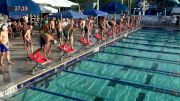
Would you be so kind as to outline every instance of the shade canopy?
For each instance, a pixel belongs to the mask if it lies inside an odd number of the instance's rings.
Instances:
[[[77,12],[70,10],[66,11],[63,11],[59,13],[56,13],[52,15],[49,15],[49,17],[59,17],[59,19],[62,15],[62,18],[75,18],[73,19],[82,18],[86,18],[86,16]]]
[[[85,15],[98,16],[107,16],[109,14],[107,13],[102,11],[96,10],[86,10],[88,11],[84,11],[83,14]]]
[[[39,4],[48,4],[52,6],[59,7],[66,7],[77,6],[80,4],[72,2],[68,0],[32,0],[35,2]]]
[[[77,3],[75,3],[68,0],[51,0],[53,1],[52,4],[53,2],[52,6],[63,7],[68,7],[80,5]]]
[[[57,13],[58,11],[58,10],[52,7],[48,6],[44,6],[40,5],[41,12],[46,13]]]
[[[119,2],[113,2],[115,1],[109,3],[104,7],[103,11],[107,12],[111,14],[118,14],[122,12],[127,12],[128,11],[128,7],[127,7]]]
[[[34,1],[35,3],[42,4],[47,4],[51,5],[53,0],[31,0]]]
[[[28,14],[30,14],[39,15],[41,12],[40,7],[34,2],[30,0],[1,0],[0,5],[0,13],[3,14],[8,15],[10,17],[17,17],[24,16]]]

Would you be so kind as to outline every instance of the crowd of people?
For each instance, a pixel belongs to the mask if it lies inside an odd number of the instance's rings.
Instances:
[[[125,16],[121,16],[119,20],[115,18],[110,19],[106,17],[98,17],[98,22],[96,22],[96,19],[92,16],[87,19],[86,18],[82,19],[64,19],[47,18],[43,19],[43,20],[39,29],[38,39],[40,47],[35,51],[34,52],[33,47],[31,35],[33,28],[31,24],[24,20],[12,21],[7,25],[5,24],[1,27],[0,34],[0,47],[1,51],[0,60],[0,66],[4,65],[3,60],[5,54],[7,56],[8,64],[13,64],[13,62],[11,62],[9,49],[11,46],[8,36],[8,34],[10,38],[14,38],[17,34],[21,36],[22,41],[24,45],[24,50],[28,51],[27,52],[27,56],[32,53],[36,58],[36,53],[42,51],[44,56],[46,60],[49,60],[49,56],[51,52],[52,44],[56,44],[58,41],[58,46],[69,44],[72,49],[74,49],[73,45],[74,43],[74,35],[75,31],[80,30],[81,32],[81,38],[85,39],[90,46],[90,36],[92,35],[92,31],[95,27],[95,29],[99,29],[98,33],[102,36],[101,39],[104,40],[111,36],[113,36],[113,37],[122,32],[132,30],[141,26],[140,23],[140,16],[133,16],[123,15]],[[93,25],[98,25],[98,28],[97,28]]]

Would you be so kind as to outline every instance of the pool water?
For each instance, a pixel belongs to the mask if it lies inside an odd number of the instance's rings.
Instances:
[[[76,64],[72,66],[60,73],[54,75],[33,86],[10,98],[9,101],[69,101],[73,100],[86,101],[180,101],[180,45],[180,35],[178,31],[167,31],[163,29],[146,29],[144,28],[139,31],[132,34],[125,39],[117,41],[116,43],[108,47],[94,55],[87,58]]]

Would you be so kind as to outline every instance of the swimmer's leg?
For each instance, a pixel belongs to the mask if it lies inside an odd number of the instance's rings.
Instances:
[[[10,53],[9,51],[5,52],[6,54],[7,60],[9,64],[15,64],[11,62]]]
[[[0,65],[3,66],[4,64],[3,65],[3,60],[5,52],[1,52],[0,59]]]

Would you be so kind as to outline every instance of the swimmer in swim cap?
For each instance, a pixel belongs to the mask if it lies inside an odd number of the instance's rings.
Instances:
[[[2,25],[2,30],[4,31],[8,30],[8,26],[6,25]]]
[[[45,20],[44,23],[45,23],[43,27],[43,34],[50,34],[50,31],[49,24],[48,20]]]

